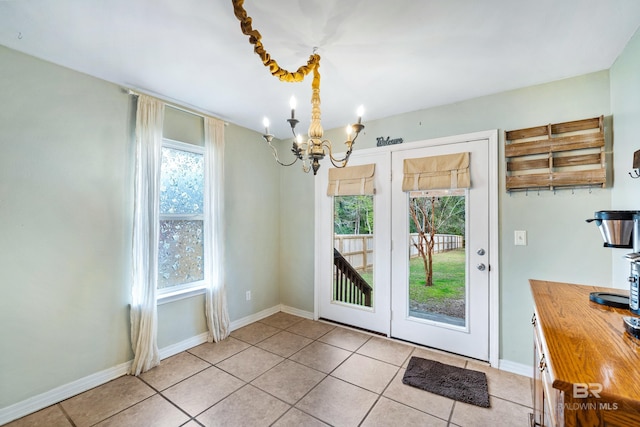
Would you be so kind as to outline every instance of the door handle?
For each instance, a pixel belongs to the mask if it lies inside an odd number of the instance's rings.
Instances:
[[[484,263],[481,263],[477,265],[477,269],[480,271],[485,271],[486,267]]]

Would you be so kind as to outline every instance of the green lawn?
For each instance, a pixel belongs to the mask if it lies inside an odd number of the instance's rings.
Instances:
[[[425,286],[426,280],[423,265],[422,258],[418,257],[410,260],[410,299],[419,303],[435,299],[459,299],[464,298],[465,286],[465,253],[464,249],[457,250],[434,254],[433,264],[434,268],[434,285],[430,287]],[[361,272],[362,277],[369,283],[373,283],[373,271]]]
[[[434,254],[433,263],[433,286],[425,286],[426,281],[422,259],[421,257],[415,258],[410,261],[410,271],[409,285],[410,299],[419,302],[424,302],[435,299],[459,299],[464,298],[465,288],[465,253],[464,249],[457,250]]]

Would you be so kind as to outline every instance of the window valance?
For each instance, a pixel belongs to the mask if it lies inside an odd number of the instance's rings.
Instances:
[[[342,168],[333,168],[329,169],[329,182],[327,192],[327,196],[362,195],[373,195],[375,192],[374,184],[375,164],[368,164],[366,165],[354,166]]]
[[[470,188],[469,159],[469,152],[445,155],[408,159],[404,159],[404,172],[402,190],[407,191],[442,189]]]

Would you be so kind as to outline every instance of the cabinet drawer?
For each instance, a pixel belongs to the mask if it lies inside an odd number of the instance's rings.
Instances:
[[[531,320],[534,327],[534,342],[535,360],[536,364],[533,368],[536,370],[534,379],[537,386],[541,388],[542,402],[536,402],[542,407],[533,409],[540,413],[541,423],[545,426],[559,426],[563,425],[563,393],[553,388],[553,380],[549,364],[543,342],[541,338],[542,334],[537,320],[536,313]]]

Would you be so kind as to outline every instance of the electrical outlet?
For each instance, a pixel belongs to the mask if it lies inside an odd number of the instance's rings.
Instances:
[[[527,244],[527,232],[524,230],[515,230],[514,233],[514,245],[526,246]]]
[[[251,291],[246,291],[246,301],[250,301],[251,299]]]

